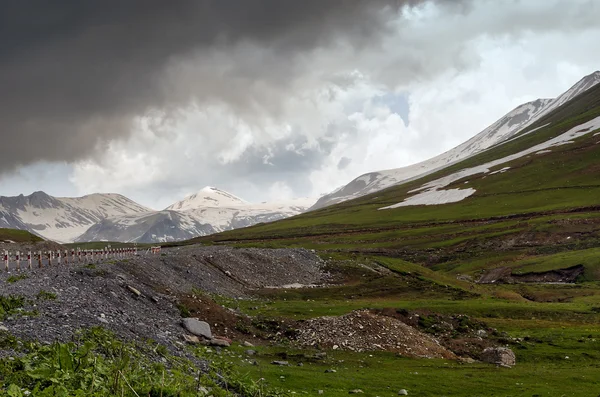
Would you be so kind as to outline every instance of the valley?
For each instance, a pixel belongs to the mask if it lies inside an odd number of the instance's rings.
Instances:
[[[9,395],[91,395],[95,395],[269,396],[362,394],[366,396],[586,396],[598,394],[597,372],[600,355],[600,189],[597,170],[600,159],[600,84],[587,84],[585,89],[544,113],[532,112],[522,126],[503,135],[499,142],[442,167],[349,200],[259,224],[186,239],[160,239],[161,251],[155,254],[142,250],[134,256],[0,274],[0,380]],[[23,231],[5,230],[0,233],[1,247],[12,252],[57,244]],[[194,211],[200,195],[166,209],[163,213]],[[105,245],[109,237],[69,243],[92,248]],[[227,195],[225,207],[236,208],[238,198]],[[138,219],[139,213],[119,215],[119,219]],[[104,369],[92,370],[98,361]]]

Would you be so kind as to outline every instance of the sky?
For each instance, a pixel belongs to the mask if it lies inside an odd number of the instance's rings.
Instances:
[[[0,4],[0,195],[28,194],[40,190],[55,196],[78,196],[95,192],[120,193],[150,208],[161,209],[206,186],[215,186],[252,202],[284,200],[295,197],[320,197],[366,172],[405,166],[433,157],[469,139],[516,106],[533,99],[556,97],[584,76],[600,69],[600,2],[595,0],[304,0],[210,0],[54,1],[32,0]]]

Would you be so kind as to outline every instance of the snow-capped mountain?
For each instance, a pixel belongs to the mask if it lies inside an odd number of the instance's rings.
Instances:
[[[197,193],[187,196],[182,200],[175,203],[166,208],[165,210],[182,211],[204,207],[215,207],[232,206],[247,205],[248,203],[240,198],[229,193],[216,188],[207,186]]]
[[[61,198],[50,196],[43,192],[36,192],[28,196],[0,197],[0,227],[27,230],[48,239],[63,243],[92,241],[155,242],[176,241],[247,226],[262,222],[270,222],[302,213],[314,203],[315,199],[297,199],[283,202],[251,204],[231,194],[213,187],[206,188],[177,202],[162,211],[156,211],[140,205],[125,197],[117,194],[95,194],[74,198]]]
[[[283,202],[251,204],[224,191],[211,187],[206,187],[196,194],[191,195],[162,211],[109,217],[99,222],[90,228],[75,241],[92,241],[155,242],[177,241],[253,225],[258,223],[269,222],[286,218],[306,211],[316,200],[307,198],[291,200]]]
[[[14,228],[27,230],[42,237],[59,242],[71,242],[98,221],[110,216],[145,213],[151,210],[121,195],[115,194],[94,194],[73,198],[64,198],[54,197],[42,192],[36,192],[28,196],[21,195],[14,197],[0,197],[0,227]]]
[[[462,144],[448,151],[428,160],[405,167],[366,173],[353,180],[349,183],[322,197],[309,210],[317,209],[372,193],[403,182],[432,173],[510,139],[538,120],[600,82],[600,70],[582,78],[582,79],[561,95],[553,99],[540,99],[520,105],[481,132]]]

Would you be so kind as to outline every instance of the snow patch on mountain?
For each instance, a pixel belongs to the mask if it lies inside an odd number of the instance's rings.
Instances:
[[[471,187],[466,189],[431,190],[430,190],[414,195],[400,203],[385,207],[380,208],[380,210],[397,208],[405,206],[426,205],[435,205],[458,202],[470,196],[477,191]]]
[[[475,189],[454,189],[442,190],[452,183],[470,176],[482,173],[489,173],[491,168],[506,163],[533,153],[536,153],[550,148],[569,144],[574,142],[573,140],[590,133],[600,128],[600,116],[587,122],[577,126],[562,134],[552,139],[519,152],[475,167],[467,168],[427,183],[416,189],[409,191],[409,193],[419,193],[404,200],[403,202],[389,206],[380,208],[381,209],[389,209],[413,205],[426,205],[441,204],[460,201],[469,196],[475,193]],[[454,201],[446,201],[449,199],[457,199]],[[506,167],[499,171],[510,169]]]

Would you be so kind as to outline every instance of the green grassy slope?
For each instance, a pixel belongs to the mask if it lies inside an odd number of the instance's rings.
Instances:
[[[12,241],[16,243],[31,243],[43,241],[43,239],[27,231],[14,229],[0,228],[0,241]]]

